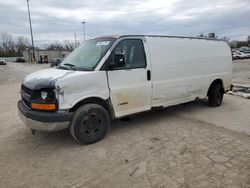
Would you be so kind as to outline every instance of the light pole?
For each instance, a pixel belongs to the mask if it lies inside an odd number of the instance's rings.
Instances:
[[[85,42],[85,26],[86,22],[82,22],[83,26],[83,36]]]
[[[29,20],[30,27],[31,39],[32,43],[33,57],[34,62],[35,60],[35,52],[34,43],[33,36],[32,27],[30,13],[29,4],[29,0],[25,0],[27,1],[28,12]]]

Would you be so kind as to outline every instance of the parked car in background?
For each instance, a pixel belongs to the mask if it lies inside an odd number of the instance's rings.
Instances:
[[[238,51],[232,51],[233,55],[233,60],[240,59],[245,59],[250,58],[250,53],[246,53]]]
[[[16,58],[14,62],[20,63],[24,63],[25,61],[25,59],[21,58]]]
[[[239,50],[239,52],[246,53],[246,54],[250,54],[250,50]]]
[[[247,47],[246,46],[239,48],[238,51],[245,52],[249,52],[250,54],[250,47]]]
[[[0,65],[6,65],[6,63],[4,59],[0,59]]]

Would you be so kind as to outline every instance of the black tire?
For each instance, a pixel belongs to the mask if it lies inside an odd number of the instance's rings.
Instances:
[[[75,111],[72,119],[70,125],[70,132],[73,138],[77,141],[82,144],[90,144],[95,143],[104,138],[109,128],[110,122],[110,118],[109,114],[105,108],[97,104],[91,104],[86,104],[82,106]]]
[[[217,107],[221,105],[223,100],[224,90],[222,84],[218,83],[216,83],[212,85],[211,86],[208,93],[208,100],[209,106],[213,107]]]

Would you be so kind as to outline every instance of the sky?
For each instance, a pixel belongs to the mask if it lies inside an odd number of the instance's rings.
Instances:
[[[29,0],[34,38],[35,44],[48,43],[55,41],[74,40],[74,31],[78,40],[83,40],[83,28],[82,21],[86,22],[85,26],[87,39],[105,35],[118,34],[154,34],[184,36],[196,36],[202,33],[206,34],[213,31],[219,37],[227,37],[231,40],[245,40],[250,33],[250,0],[155,0],[66,0]],[[12,34],[14,38],[21,35],[30,38],[30,34],[26,0],[0,0],[0,32],[4,31]]]

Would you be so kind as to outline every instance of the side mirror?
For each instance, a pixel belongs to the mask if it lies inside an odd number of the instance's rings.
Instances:
[[[111,63],[110,61],[110,64],[109,64],[111,68],[119,67],[123,67],[125,64],[125,56],[122,54],[115,54],[114,59]]]

